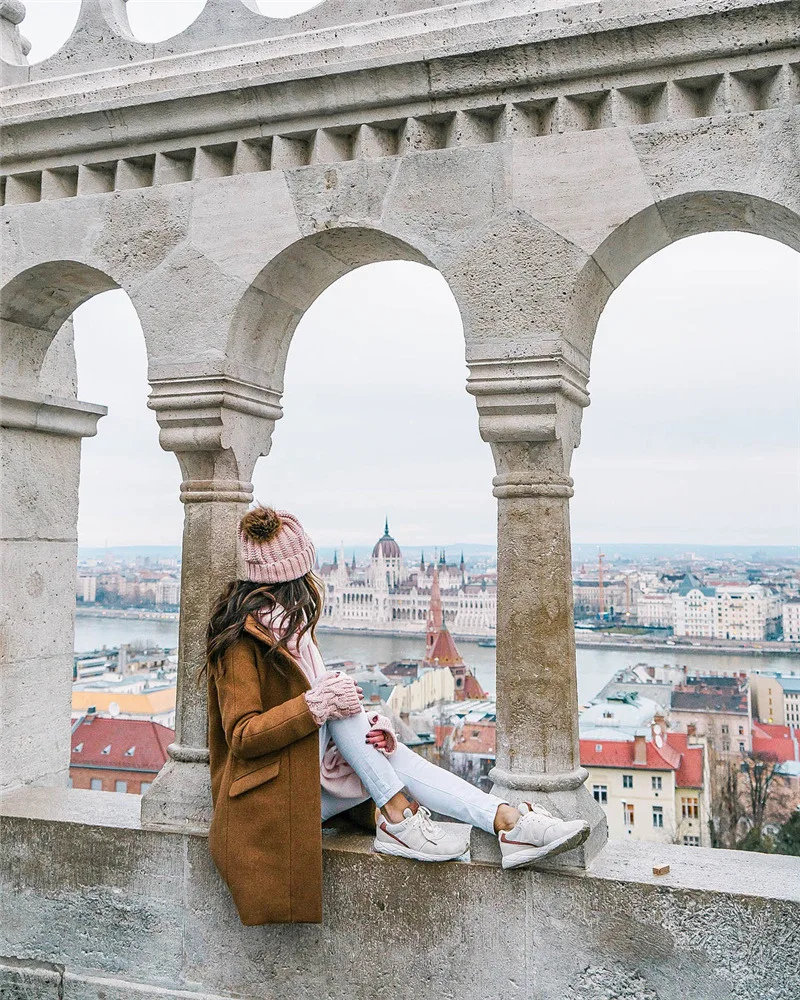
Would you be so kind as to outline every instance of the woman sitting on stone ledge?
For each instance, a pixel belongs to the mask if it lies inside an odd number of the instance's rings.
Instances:
[[[462,857],[468,849],[468,836],[432,821],[429,809],[498,835],[503,868],[518,868],[580,845],[589,834],[588,823],[559,820],[538,805],[514,807],[420,757],[398,741],[387,718],[363,711],[361,690],[345,673],[327,672],[314,637],[322,608],[322,594],[312,572],[315,548],[296,518],[288,513],[258,506],[243,517],[238,532],[248,579],[232,582],[216,602],[209,625],[207,653],[210,762],[214,811],[209,844],[214,861],[228,885],[244,925],[322,920],[322,821],[372,798],[379,811],[374,847],[377,852],[423,861],[450,861]]]

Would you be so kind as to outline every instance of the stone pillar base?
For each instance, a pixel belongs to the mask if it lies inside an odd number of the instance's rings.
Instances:
[[[212,816],[210,773],[207,760],[190,762],[173,758],[167,762],[143,797],[141,807],[141,822],[143,828],[207,836]]]
[[[492,794],[502,798],[515,805],[522,801],[541,804],[554,815],[566,820],[580,818],[588,821],[591,828],[590,836],[581,847],[536,864],[536,867],[551,869],[586,869],[607,842],[607,823],[603,810],[583,784],[576,788],[544,791],[505,787],[497,782],[492,789]],[[501,859],[499,845],[496,837],[476,828],[472,829],[470,852],[472,860],[499,864]]]

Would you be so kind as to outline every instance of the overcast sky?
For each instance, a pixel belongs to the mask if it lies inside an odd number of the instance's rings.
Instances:
[[[640,266],[613,295],[600,321],[592,366],[592,405],[584,414],[582,443],[574,459],[573,539],[580,542],[667,542],[722,544],[799,544],[800,528],[800,254],[759,237],[733,233],[698,236],[669,247]],[[411,263],[385,263],[363,268],[334,283],[310,308],[299,327],[289,355],[283,418],[276,427],[272,454],[256,466],[256,498],[297,511],[321,545],[370,543],[381,533],[384,514],[401,546],[486,542],[494,538],[495,505],[491,495],[492,464],[489,449],[479,438],[474,400],[466,394],[463,340],[459,312],[444,280],[435,271]],[[182,518],[177,460],[159,450],[154,415],[146,409],[146,359],[136,314],[123,292],[107,292],[84,305],[75,315],[80,397],[110,406],[97,437],[84,442],[79,533],[82,545],[179,543]],[[70,32],[77,7],[71,0],[27,0],[28,14],[22,30],[33,42],[32,58],[45,58]],[[194,18],[202,1],[128,0],[132,27],[143,40],[169,36]],[[261,3],[277,15],[312,7],[313,3]]]

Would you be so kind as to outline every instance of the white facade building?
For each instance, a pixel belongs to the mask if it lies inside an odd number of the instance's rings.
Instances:
[[[158,582],[155,587],[155,603],[158,605],[168,605],[177,606],[180,602],[180,581],[176,579],[165,579]]]
[[[78,576],[76,583],[76,598],[84,603],[94,603],[96,599],[96,592],[97,580],[95,576]]]
[[[775,634],[780,613],[780,604],[778,596],[761,585],[726,585],[713,588],[693,588],[685,594],[673,594],[675,635],[719,639],[762,641],[770,638]]]
[[[800,729],[800,676],[793,674],[769,673],[759,674],[753,673],[750,679],[753,698],[753,715],[761,722]]]
[[[404,564],[400,547],[390,534],[387,521],[384,534],[376,543],[368,567],[357,567],[354,560],[348,565],[341,549],[332,563],[318,569],[325,586],[325,603],[320,624],[331,629],[360,629],[379,632],[425,634],[434,567],[438,572],[444,622],[455,635],[462,637],[490,637],[495,634],[496,616],[496,584],[485,577],[471,581],[467,573],[463,557],[458,565],[447,563],[444,552],[440,553],[436,562],[426,562],[423,554],[418,567],[411,568]]]
[[[674,615],[673,594],[663,592],[657,593],[639,593],[637,597],[636,610],[638,624],[645,626],[657,628],[669,628],[674,626]]]
[[[783,637],[786,642],[800,642],[800,599],[791,599],[783,605],[782,614]]]

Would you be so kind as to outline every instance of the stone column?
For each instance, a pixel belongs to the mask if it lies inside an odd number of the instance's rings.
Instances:
[[[583,376],[563,359],[551,357],[524,361],[474,364],[468,388],[477,398],[481,436],[491,445],[497,471],[493,484],[498,503],[497,713],[497,760],[491,773],[495,792],[513,802],[538,801],[563,818],[584,817],[594,830],[584,847],[552,863],[584,866],[606,840],[605,816],[584,785],[588,772],[580,766],[569,508],[574,485],[568,474],[573,450],[579,441],[582,408],[589,403]]]
[[[206,680],[199,674],[205,662],[206,629],[211,606],[224,586],[239,575],[236,527],[254,496],[250,479],[257,458],[268,453],[275,421],[281,414],[278,394],[225,377],[156,381],[148,405],[156,411],[162,448],[176,453],[184,478],[180,488],[184,511],[175,742],[168,747],[169,760],[142,799],[142,824],[147,827],[205,834],[211,818],[211,798],[208,759]]]
[[[95,435],[99,418],[107,412],[105,407],[42,393],[30,387],[8,387],[0,394],[0,424],[2,428],[2,490],[0,494],[0,524],[3,528],[0,549],[0,702],[3,722],[0,731],[0,789],[29,785],[66,786],[70,759],[70,727],[74,632],[78,502],[81,438]]]

